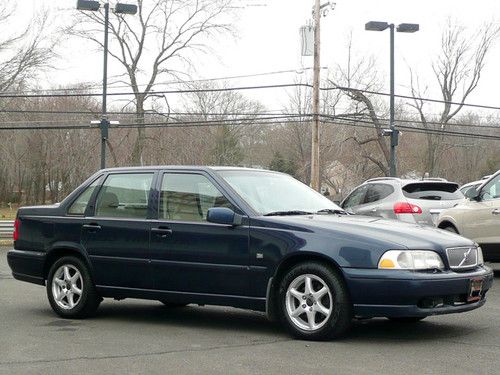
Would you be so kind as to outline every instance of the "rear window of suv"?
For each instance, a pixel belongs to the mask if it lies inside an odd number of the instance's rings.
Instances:
[[[454,183],[420,182],[410,183],[404,186],[402,189],[404,196],[411,199],[436,200],[454,200],[463,199],[463,194],[458,190],[458,185]]]

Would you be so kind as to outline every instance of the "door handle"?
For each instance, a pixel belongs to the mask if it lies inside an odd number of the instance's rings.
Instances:
[[[172,229],[171,229],[167,227],[159,227],[157,228],[153,228],[152,227],[151,232],[162,238],[166,238],[168,235],[172,234]]]
[[[500,209],[494,209],[492,212],[493,215],[500,215]]]
[[[83,223],[82,228],[90,231],[97,231],[101,229],[101,226],[97,224],[93,223],[89,223],[91,224],[84,224]]]

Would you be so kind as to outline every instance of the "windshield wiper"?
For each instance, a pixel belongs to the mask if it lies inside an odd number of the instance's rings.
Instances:
[[[345,215],[349,215],[349,213],[344,210],[340,209],[335,209],[325,208],[327,209],[322,209],[317,211],[316,213],[320,213],[335,214]]]
[[[265,214],[264,216],[275,216],[302,215],[310,215],[313,213],[311,212],[304,211],[298,210],[291,210],[289,211],[276,211]]]

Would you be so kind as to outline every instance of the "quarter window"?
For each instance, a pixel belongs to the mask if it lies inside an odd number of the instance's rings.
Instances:
[[[73,215],[82,215],[84,214],[89,201],[93,193],[98,186],[101,180],[100,176],[86,188],[75,201],[71,205],[68,210],[68,214]]]
[[[149,200],[149,195],[153,177],[153,173],[144,173],[142,174],[112,174],[107,177],[97,197],[96,210],[96,216],[105,217],[136,218],[146,219]]]
[[[166,173],[163,178],[160,199],[160,210],[159,215],[160,219],[172,220],[201,222],[206,220],[208,209],[214,207],[225,207],[235,209],[233,205],[228,201],[212,182],[202,175],[198,174],[184,174]]]

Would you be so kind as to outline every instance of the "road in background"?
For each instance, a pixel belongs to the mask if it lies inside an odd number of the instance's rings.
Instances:
[[[306,342],[292,339],[277,325],[267,321],[263,314],[230,308],[190,306],[182,309],[169,309],[154,301],[125,300],[120,302],[105,300],[95,318],[84,320],[64,320],[57,317],[50,308],[43,287],[13,280],[6,261],[6,248],[0,250],[0,374],[28,374],[83,373],[87,375],[100,374],[254,374],[410,374],[419,373],[488,374],[499,373],[500,363],[500,274],[495,279],[496,284],[490,292],[486,306],[473,312],[428,318],[419,324],[409,325],[392,323],[385,319],[375,319],[357,322],[347,338],[334,342]]]

